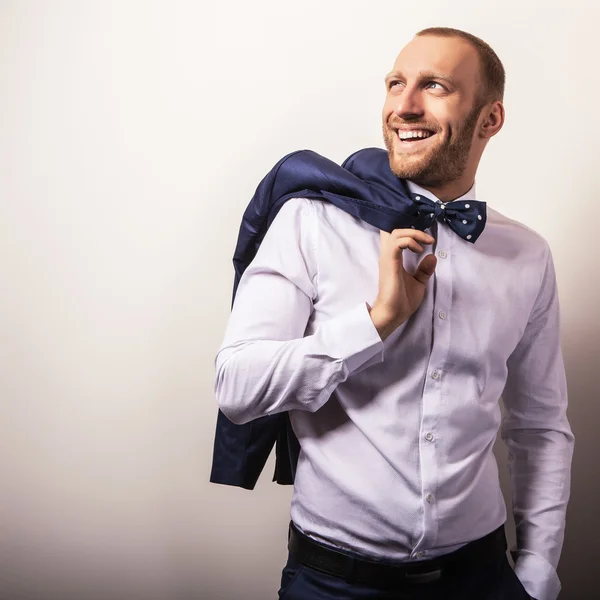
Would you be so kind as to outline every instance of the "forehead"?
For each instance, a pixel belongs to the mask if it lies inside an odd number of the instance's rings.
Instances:
[[[395,62],[393,70],[400,73],[406,77],[416,77],[422,72],[431,72],[451,77],[454,81],[467,87],[477,86],[479,79],[479,58],[477,52],[473,46],[465,40],[455,37],[448,38],[426,35],[424,36],[416,37],[402,49]]]

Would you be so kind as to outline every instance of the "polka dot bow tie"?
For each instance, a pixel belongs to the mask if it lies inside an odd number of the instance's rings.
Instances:
[[[445,203],[438,203],[419,195],[412,195],[417,208],[418,215],[416,228],[424,230],[432,225],[434,221],[438,220],[445,223],[458,235],[469,242],[474,243],[484,230],[486,219],[486,203],[472,200],[466,201],[453,201]]]

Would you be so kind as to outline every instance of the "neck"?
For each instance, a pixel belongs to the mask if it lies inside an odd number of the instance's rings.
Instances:
[[[461,180],[440,185],[429,185],[416,182],[424,189],[432,193],[440,200],[444,202],[449,202],[461,197],[469,191],[474,186],[474,178],[468,182]]]

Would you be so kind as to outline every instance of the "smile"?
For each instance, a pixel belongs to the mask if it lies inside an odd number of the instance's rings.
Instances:
[[[397,133],[400,141],[405,142],[409,142],[426,139],[434,135],[433,132],[425,130],[412,130],[408,131],[404,130],[398,130]]]

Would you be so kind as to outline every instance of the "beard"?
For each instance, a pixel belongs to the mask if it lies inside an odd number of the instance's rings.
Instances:
[[[392,117],[383,126],[383,136],[388,153],[391,170],[397,177],[410,180],[422,187],[439,187],[450,182],[457,180],[462,176],[467,166],[474,133],[483,104],[478,103],[471,111],[457,130],[456,134],[453,139],[447,138],[427,149],[416,158],[412,153],[401,154],[396,152],[395,145],[398,135],[394,128],[402,124],[425,129],[433,132],[438,136],[441,132],[438,123],[431,123],[412,121],[401,121]]]

